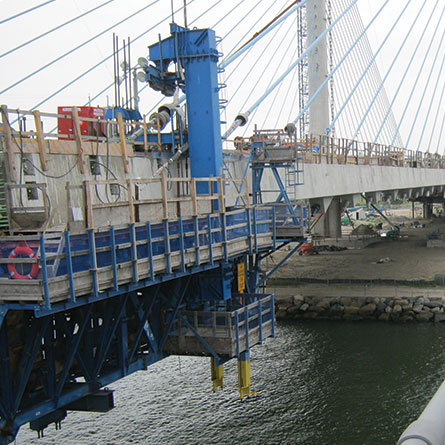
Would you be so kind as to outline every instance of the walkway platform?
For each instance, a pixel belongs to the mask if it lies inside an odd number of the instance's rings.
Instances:
[[[249,349],[249,347],[262,342],[266,338],[274,335],[274,295],[256,294],[248,297],[258,297],[257,301],[243,306],[239,304],[237,308],[231,311],[218,312],[186,311],[182,312],[182,317],[178,319],[167,340],[165,349],[169,354],[186,355],[200,355],[211,356],[209,349],[221,356],[234,357]]]
[[[92,294],[96,297],[107,291],[119,291],[119,286],[142,283],[146,286],[179,273],[190,273],[192,268],[198,271],[202,268],[216,266],[216,262],[247,253],[253,253],[272,247],[276,241],[274,213],[271,208],[263,207],[238,210],[185,219],[170,220],[157,224],[132,224],[120,228],[111,226],[100,230],[89,229],[73,235],[68,232],[25,236],[0,237],[0,287],[1,303],[14,302],[43,304],[48,307],[53,303],[65,300],[75,302],[78,297]],[[29,250],[31,258],[13,257],[11,252],[19,247]],[[40,265],[36,276],[28,276],[31,266],[36,263]],[[11,266],[19,273],[24,279],[11,279]]]

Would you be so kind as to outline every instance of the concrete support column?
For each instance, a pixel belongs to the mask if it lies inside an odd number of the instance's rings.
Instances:
[[[334,197],[330,205],[326,214],[326,222],[328,237],[337,238],[341,238],[341,214],[340,197]]]
[[[431,203],[424,202],[423,205],[423,218],[426,219],[431,219],[433,214],[433,204]]]
[[[341,203],[339,197],[333,197],[329,205],[325,210],[323,215],[316,224],[313,229],[313,234],[316,235],[329,238],[341,238]]]

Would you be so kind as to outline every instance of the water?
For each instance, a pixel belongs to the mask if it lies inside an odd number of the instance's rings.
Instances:
[[[406,426],[417,417],[445,377],[444,354],[445,325],[411,324],[403,325],[361,322],[357,323],[310,321],[294,323],[278,323],[277,338],[252,351],[252,387],[258,391],[258,397],[242,402],[238,401],[236,360],[226,364],[225,389],[215,394],[211,392],[209,359],[171,357],[151,367],[145,372],[139,372],[114,384],[116,408],[107,414],[84,413],[70,413],[60,432],[48,427],[43,439],[37,440],[36,433],[23,426],[16,444],[62,444],[66,445],[95,444],[105,445],[118,444],[308,444],[327,445],[394,444]]]

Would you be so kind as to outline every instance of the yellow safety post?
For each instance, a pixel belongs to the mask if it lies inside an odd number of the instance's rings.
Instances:
[[[250,389],[251,382],[250,361],[250,355],[248,351],[247,351],[240,354],[238,358],[238,383],[240,395],[240,399],[242,400],[246,397],[252,396],[256,396],[256,392]]]
[[[211,357],[211,376],[213,387],[213,392],[216,392],[217,388],[219,387],[223,388],[224,369],[224,365],[223,364],[219,365],[216,364],[216,359],[213,357]]]
[[[238,291],[241,295],[245,290],[245,266],[244,262],[242,262],[237,264],[237,285]],[[240,297],[240,303],[243,304],[243,299],[244,298]]]
[[[237,264],[237,283],[238,291],[239,293],[243,293],[245,289],[245,266],[244,262],[242,262]]]

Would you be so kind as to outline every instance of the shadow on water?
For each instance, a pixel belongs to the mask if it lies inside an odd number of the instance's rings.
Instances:
[[[148,372],[140,372],[113,385],[117,408],[106,414],[71,413],[58,433],[49,427],[44,439],[37,440],[35,434],[25,428],[19,434],[17,444],[108,444],[207,444],[211,443],[353,445],[394,444],[403,430],[421,411],[445,377],[443,345],[445,337],[445,325],[411,324],[402,325],[373,322],[351,323],[322,321],[278,323],[277,338],[252,350],[252,383],[259,396],[244,402],[237,401],[236,360],[226,365],[225,389],[215,394],[211,392],[209,358],[171,357],[149,368]]]

